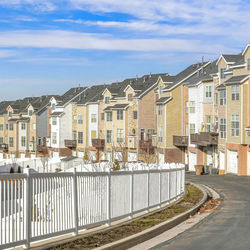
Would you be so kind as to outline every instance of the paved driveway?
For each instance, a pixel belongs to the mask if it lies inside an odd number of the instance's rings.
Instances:
[[[187,180],[198,183],[204,184],[214,188],[222,195],[223,200],[221,209],[213,213],[198,224],[187,231],[168,242],[165,242],[153,248],[156,249],[171,249],[199,250],[210,249],[219,250],[224,249],[241,250],[250,249],[250,177],[226,176],[200,176],[188,175]]]

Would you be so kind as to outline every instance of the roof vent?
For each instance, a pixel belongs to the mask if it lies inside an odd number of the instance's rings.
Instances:
[[[149,77],[150,75],[150,79],[152,75],[151,71]]]
[[[146,77],[144,76],[143,81],[145,84],[146,78]]]
[[[138,80],[138,75],[136,75],[136,80]]]

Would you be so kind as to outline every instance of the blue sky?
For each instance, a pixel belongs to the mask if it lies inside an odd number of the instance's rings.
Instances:
[[[95,84],[108,83],[130,77],[140,76],[144,74],[166,72],[174,74],[190,64],[198,62],[204,56],[206,61],[216,59],[221,53],[229,54],[240,53],[249,41],[250,21],[250,2],[241,0],[199,1],[183,0],[179,1],[167,0],[60,0],[0,0],[0,100],[8,100],[45,94],[61,94],[71,87],[80,85],[87,86]]]

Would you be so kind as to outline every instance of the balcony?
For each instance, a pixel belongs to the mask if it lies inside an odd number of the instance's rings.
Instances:
[[[77,141],[75,140],[65,140],[65,147],[70,148],[76,148],[77,144]]]
[[[191,140],[191,144],[195,144],[200,146],[217,145],[218,145],[218,133],[212,132],[200,132],[200,134],[191,134],[190,138]]]
[[[0,145],[0,150],[4,151],[2,152],[7,152],[8,150],[8,144],[3,143],[1,144]]]
[[[174,146],[179,147],[187,147],[188,145],[188,136],[173,136],[173,142]]]
[[[37,152],[45,154],[49,151],[48,150],[47,146],[42,145],[38,145],[36,146]]]
[[[105,140],[103,139],[92,139],[92,146],[96,148],[104,148],[105,144]]]
[[[148,139],[147,141],[145,140],[139,140],[139,148],[141,152],[141,153],[145,153],[154,154],[154,147],[152,143],[152,139]]]

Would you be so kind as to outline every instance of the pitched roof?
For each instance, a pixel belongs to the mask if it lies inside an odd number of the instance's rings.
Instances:
[[[185,85],[189,87],[192,87],[201,82],[208,81],[212,81],[213,79],[212,75],[218,72],[218,66],[216,65],[216,61],[213,62],[205,66],[195,74],[186,80],[185,81]]]
[[[227,63],[234,63],[240,61],[242,58],[243,60],[243,58],[242,54],[232,55],[234,54],[222,54],[222,56],[223,56]]]
[[[86,87],[79,87],[75,88],[72,88],[59,97],[56,98],[56,99],[58,102],[58,106],[63,106],[70,101],[74,101],[77,96],[85,90],[86,90]]]
[[[216,89],[219,90],[223,90],[227,87],[223,84],[221,84],[217,86]]]
[[[113,106],[109,106],[104,109],[104,111],[116,110],[121,109],[122,110],[126,109],[129,105],[128,103],[126,104],[116,104]]]
[[[156,101],[156,104],[164,104],[173,98],[171,97],[163,97],[159,99]]]
[[[61,116],[66,113],[63,112],[54,112],[50,115],[56,117],[57,116]]]
[[[168,91],[177,86],[181,83],[185,81],[184,80],[190,76],[190,77],[193,76],[196,71],[200,70],[210,62],[205,62],[201,63],[193,64],[189,66],[175,76],[173,83],[167,86],[163,91]]]
[[[12,101],[4,101],[0,102],[0,115],[2,115],[6,113],[7,113],[7,107],[12,103],[14,102]]]
[[[239,76],[234,76],[229,79],[223,83],[226,85],[231,84],[243,83],[242,82],[249,77],[249,75],[241,75]]]

